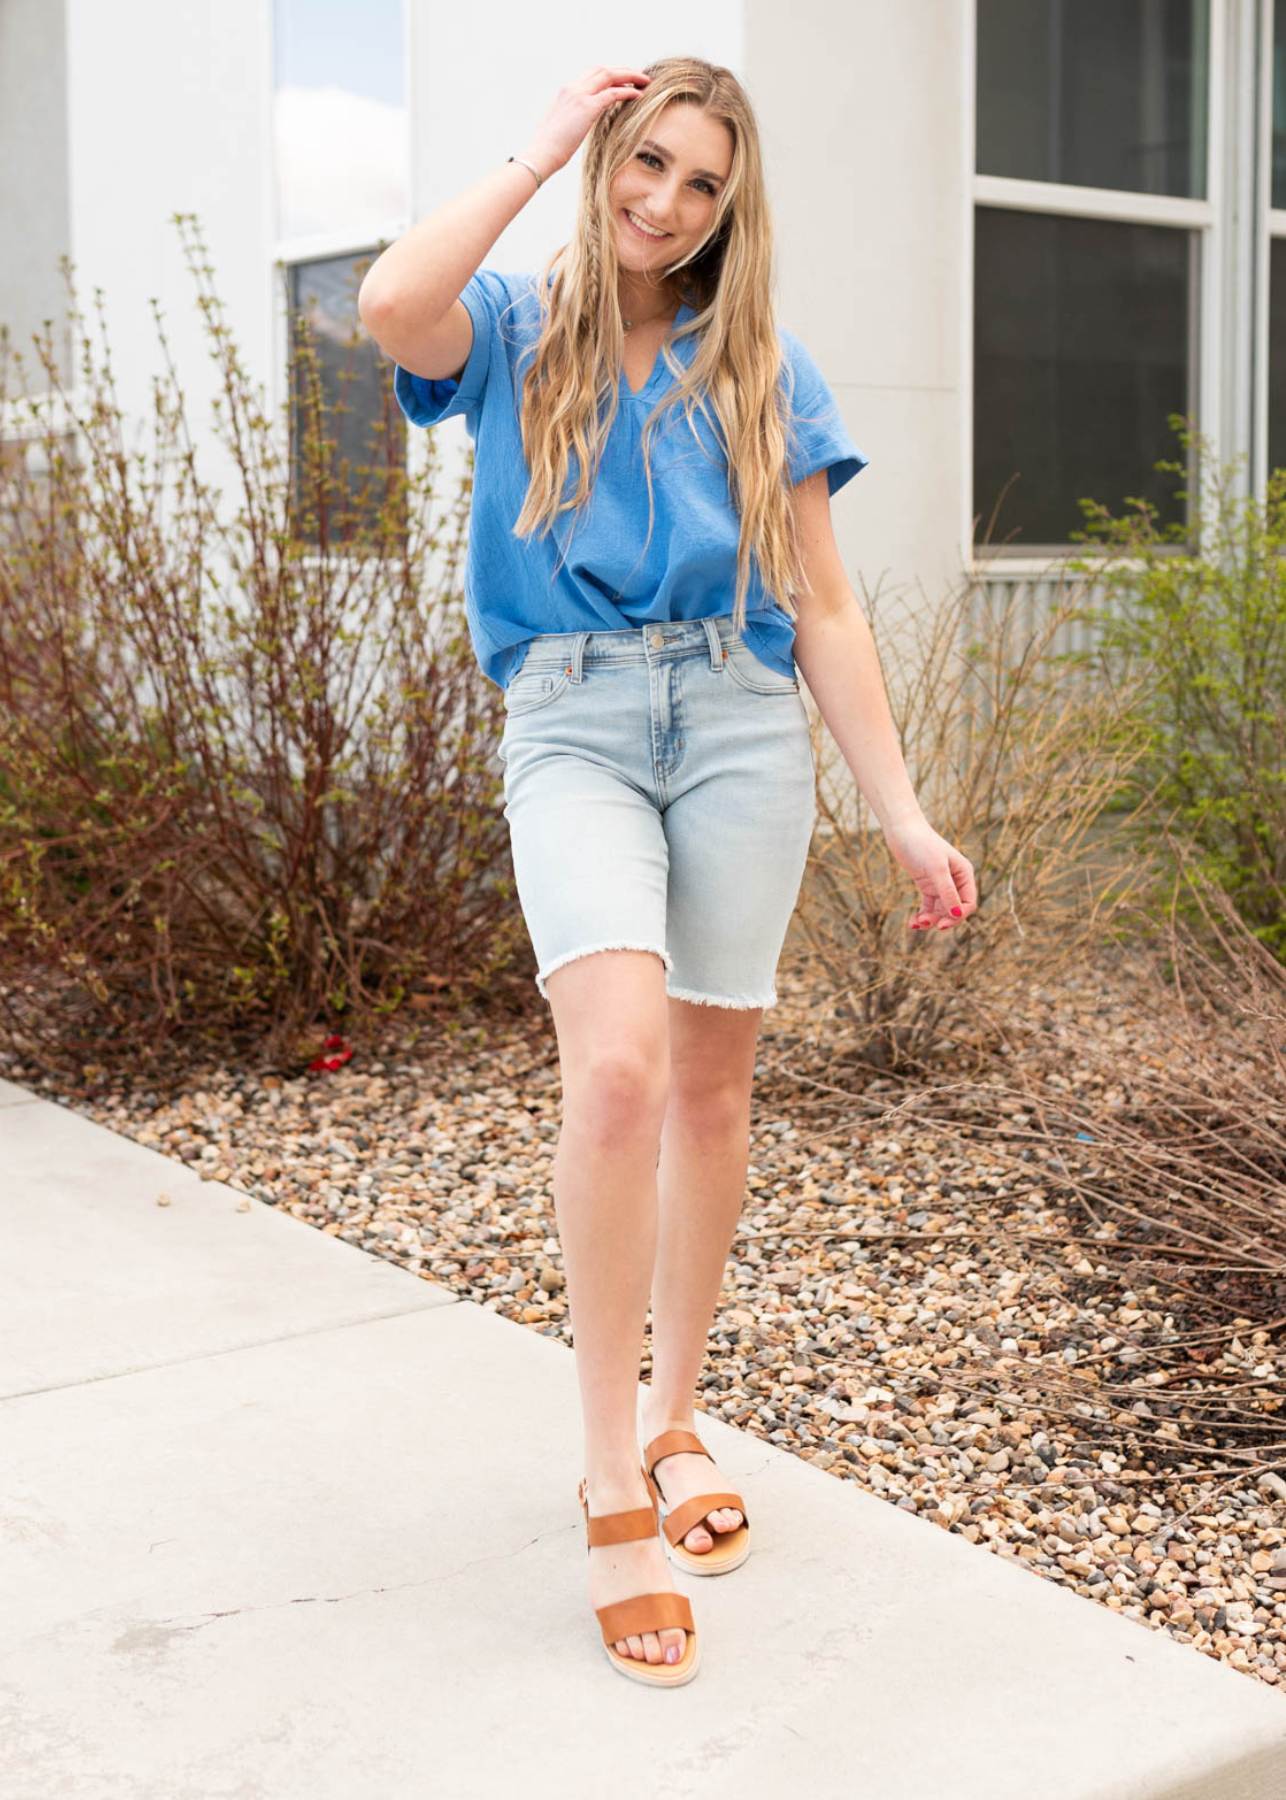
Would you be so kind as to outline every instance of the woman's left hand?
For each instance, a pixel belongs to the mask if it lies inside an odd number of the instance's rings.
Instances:
[[[932,828],[922,814],[916,819],[885,827],[885,837],[895,861],[910,875],[919,890],[921,904],[908,921],[909,929],[948,929],[977,909],[977,891],[972,863]]]

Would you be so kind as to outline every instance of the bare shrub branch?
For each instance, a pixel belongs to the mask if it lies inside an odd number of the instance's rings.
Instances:
[[[91,341],[64,258],[81,373],[73,393],[62,386],[48,339],[35,339],[50,390],[24,403],[29,453],[4,458],[0,494],[0,1022],[16,1046],[52,1060],[102,1054],[154,1060],[175,1031],[211,1036],[242,1028],[288,1037],[310,1022],[404,1003],[521,994],[527,944],[514,894],[507,836],[497,804],[499,695],[476,669],[459,586],[472,472],[447,504],[438,503],[440,459],[429,439],[422,472],[408,477],[389,364],[382,367],[383,418],[358,467],[337,453],[336,408],[320,375],[317,334],[297,324],[290,372],[305,424],[293,456],[242,367],[193,229],[183,237],[220,382],[213,431],[241,484],[230,498],[202,477],[163,323],[156,317],[167,372],[155,382],[151,444],[128,447],[99,305],[99,344]],[[0,407],[11,419],[20,404],[7,402],[7,361],[0,365]]]

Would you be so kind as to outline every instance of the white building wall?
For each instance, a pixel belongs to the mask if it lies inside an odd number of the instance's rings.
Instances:
[[[777,233],[781,319],[807,343],[830,382],[850,431],[872,462],[833,502],[837,541],[856,591],[922,582],[930,599],[959,577],[968,545],[961,542],[962,497],[970,478],[965,423],[969,375],[965,326],[970,315],[968,227],[973,143],[966,141],[965,30],[969,9],[961,0],[920,0],[896,7],[885,0],[809,0],[808,6],[782,7],[773,0],[746,0],[746,78],[760,117]]]
[[[63,15],[61,6],[46,0],[0,0],[0,323],[8,328],[12,352],[22,354],[22,390],[38,394],[49,385],[31,336],[46,334],[44,320],[62,321],[66,291],[57,261],[70,248],[67,208],[67,104]],[[69,361],[63,332],[56,328],[52,335],[53,357],[61,379],[68,379]],[[11,396],[18,392],[18,371],[12,367],[5,371]]]
[[[710,0],[697,12],[675,0],[613,17],[581,0],[552,0],[536,12],[519,0],[473,10],[449,0],[408,0],[412,220],[422,218],[530,140],[562,83],[608,57],[628,64],[683,50],[725,63],[746,80],[762,129],[777,238],[779,316],[812,350],[871,466],[836,498],[837,537],[856,591],[920,581],[929,593],[961,569],[960,524],[967,476],[965,436],[969,157],[963,122],[966,6],[959,0],[918,0],[913,8],[872,0],[810,0],[807,7],[782,8],[769,0]],[[278,407],[285,395],[273,181],[271,0],[112,0],[66,0],[69,238],[82,307],[92,319],[92,289],[100,287],[121,404],[141,422],[151,415],[151,381],[163,364],[148,299],[159,299],[208,478],[236,485],[209,432],[209,403],[220,387],[173,213],[196,213],[231,329],[248,372]],[[500,268],[536,267],[573,230],[579,165],[576,159],[535,194],[486,258]],[[451,421],[440,436],[463,454],[463,421]]]
[[[962,125],[964,7],[956,0],[927,0],[896,9],[878,0],[811,0],[808,8],[783,8],[768,0],[712,0],[696,15],[679,0],[667,0],[605,29],[603,12],[577,0],[553,0],[536,14],[518,0],[477,10],[440,0],[409,0],[412,219],[422,218],[530,139],[561,84],[606,57],[640,63],[680,49],[728,64],[746,80],[761,123],[777,234],[780,318],[812,349],[871,465],[836,501],[837,534],[854,587],[922,580],[928,589],[960,570],[961,493],[968,477],[962,423],[968,158]],[[217,8],[171,0],[66,0],[70,243],[83,308],[100,286],[122,404],[144,419],[162,356],[147,302],[158,297],[196,426],[204,427],[218,383],[173,213],[197,213],[230,325],[248,370],[280,402],[283,375],[273,271],[271,7],[263,0],[224,0]],[[487,257],[498,268],[535,267],[574,227],[577,161],[535,193]]]
[[[235,470],[221,461],[209,432],[209,403],[221,385],[173,213],[195,213],[228,323],[251,379],[268,389],[273,374],[270,6],[263,0],[111,0],[67,0],[70,237],[79,304],[96,341],[93,289],[102,287],[105,327],[122,409],[146,425],[152,412],[151,381],[165,366],[149,300],[156,297],[199,447],[199,467],[207,480],[231,480]]]
[[[643,10],[621,9],[614,15],[579,0],[552,0],[534,10],[520,0],[474,9],[449,0],[410,0],[412,25],[413,217],[422,219],[527,145],[562,86],[602,63],[642,67],[663,55],[690,54],[723,64],[744,77],[743,0],[707,0],[697,11],[683,0],[658,0]],[[580,153],[563,169],[549,178],[524,206],[483,261],[501,270],[536,269],[574,232],[579,187]],[[466,441],[463,419],[438,428],[445,442],[448,429],[457,444]]]

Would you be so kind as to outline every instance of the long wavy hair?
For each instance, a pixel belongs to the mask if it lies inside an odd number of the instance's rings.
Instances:
[[[646,419],[641,440],[649,503],[648,541],[654,520],[651,445],[664,411],[682,405],[690,425],[699,406],[727,461],[730,493],[740,521],[733,613],[735,629],[742,630],[753,555],[766,590],[791,617],[797,616],[792,595],[802,584],[799,544],[786,474],[791,413],[773,307],[774,250],[757,125],[744,87],[729,69],[690,57],[671,57],[646,65],[651,82],[637,97],[605,108],[586,136],[575,235],[546,261],[538,284],[541,323],[520,388],[520,422],[530,484],[514,531],[520,536],[549,532],[560,513],[577,513],[589,499],[602,450],[617,410],[624,341],[610,185],[662,112],[675,101],[698,106],[732,133],[732,164],[705,241],[664,273],[679,281],[696,316],[676,328],[672,337],[698,337],[690,367],[684,370],[667,341],[661,351],[676,384]],[[573,455],[578,479],[567,494]]]

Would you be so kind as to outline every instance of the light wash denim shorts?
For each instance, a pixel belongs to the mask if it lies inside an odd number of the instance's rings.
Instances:
[[[815,817],[815,768],[807,711],[797,678],[780,675],[749,650],[727,615],[629,628],[542,634],[534,637],[504,696],[506,718],[498,753],[504,766],[504,805],[521,908],[537,958],[536,984],[545,999],[547,976],[578,957],[614,948],[655,952],[665,964],[667,994],[686,1001],[735,1008],[762,1008],[776,1003],[775,972],[805,868]]]

